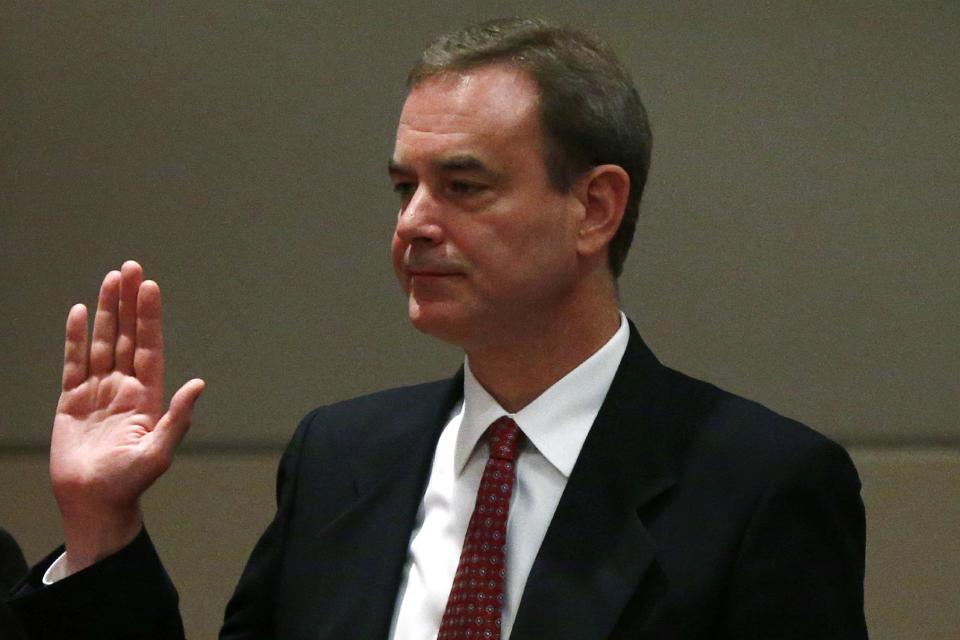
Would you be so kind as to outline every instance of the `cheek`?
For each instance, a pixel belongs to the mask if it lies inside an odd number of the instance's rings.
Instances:
[[[551,210],[551,215],[540,216],[523,234],[523,246],[517,253],[527,256],[530,267],[542,272],[544,276],[550,274],[556,277],[562,277],[577,265],[577,230],[561,207],[557,207]]]
[[[398,234],[394,233],[391,243],[391,254],[393,267],[396,275],[401,284],[405,286],[402,271],[403,258],[406,250],[406,244],[399,238]]]

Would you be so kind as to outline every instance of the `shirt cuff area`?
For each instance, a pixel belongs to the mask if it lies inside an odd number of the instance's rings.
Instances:
[[[51,564],[45,572],[42,578],[42,583],[47,586],[51,585],[67,577],[67,573],[66,552],[64,552]]]

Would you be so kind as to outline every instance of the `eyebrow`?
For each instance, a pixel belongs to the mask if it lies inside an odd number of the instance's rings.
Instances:
[[[471,154],[460,154],[442,158],[431,163],[433,170],[450,172],[463,171],[479,171],[490,175],[494,177],[499,176],[499,172],[495,171],[477,157]],[[410,174],[415,173],[409,166],[390,158],[388,161],[388,172],[391,174]]]
[[[488,166],[475,156],[466,154],[456,155],[446,158],[434,163],[435,168],[448,171],[462,171],[475,170],[491,172]]]
[[[387,165],[388,171],[391,175],[396,174],[406,174],[411,173],[408,167],[399,163],[394,159],[389,158]]]

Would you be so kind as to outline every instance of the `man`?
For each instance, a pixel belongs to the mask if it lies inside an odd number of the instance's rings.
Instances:
[[[649,160],[650,137],[641,103],[626,74],[605,46],[580,33],[534,21],[506,20],[474,26],[436,41],[412,72],[389,171],[401,203],[392,247],[394,264],[416,328],[465,349],[466,365],[452,380],[393,390],[318,409],[303,420],[279,467],[277,515],[255,549],[226,612],[222,638],[863,638],[863,512],[856,473],[843,449],[800,424],[661,366],[619,310],[616,283],[632,236]],[[51,474],[64,522],[66,552],[40,563],[13,603],[37,637],[181,637],[174,592],[143,529],[137,498],[167,467],[204,382],[184,384],[163,414],[159,288],[131,261],[103,280],[89,350],[84,309],[76,306],[68,316],[63,388],[51,446]]]

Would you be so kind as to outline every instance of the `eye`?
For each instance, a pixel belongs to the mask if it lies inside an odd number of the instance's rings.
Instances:
[[[486,185],[474,182],[459,180],[455,180],[450,182],[449,188],[452,193],[459,195],[463,195],[467,196],[479,194],[486,189]]]
[[[411,198],[417,187],[417,183],[410,181],[400,181],[393,184],[393,191],[399,195],[403,200],[407,200]]]

